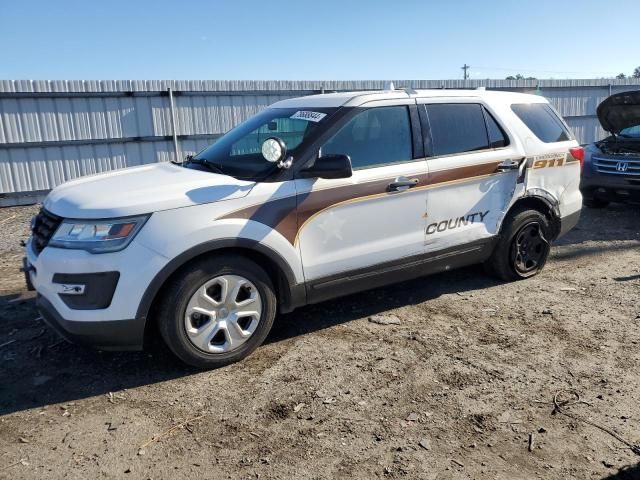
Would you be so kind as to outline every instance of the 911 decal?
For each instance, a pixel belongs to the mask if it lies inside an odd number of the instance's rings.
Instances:
[[[545,155],[533,157],[531,160],[531,168],[536,169],[544,168],[559,167],[564,165],[566,160],[566,154],[560,154],[554,153]]]

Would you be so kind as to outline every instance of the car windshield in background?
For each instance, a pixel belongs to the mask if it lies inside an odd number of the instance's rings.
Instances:
[[[283,140],[287,147],[287,156],[295,156],[318,133],[320,128],[335,111],[335,108],[270,108],[252,117],[228,132],[213,144],[204,149],[193,157],[195,161],[207,164],[212,171],[216,171],[239,179],[252,180],[260,180],[265,178],[278,168],[274,163],[269,163],[261,154],[262,143],[268,138],[277,137]]]
[[[625,128],[620,131],[620,136],[627,138],[640,138],[640,125]]]

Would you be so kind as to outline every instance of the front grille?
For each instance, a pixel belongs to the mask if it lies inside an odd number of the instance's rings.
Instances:
[[[62,218],[52,214],[43,208],[42,208],[35,218],[32,227],[32,246],[35,252],[38,254],[47,246],[51,238],[62,221]]]
[[[599,173],[625,176],[634,178],[640,178],[640,157],[634,157],[628,158],[624,156],[610,157],[601,157],[593,156],[593,163]]]

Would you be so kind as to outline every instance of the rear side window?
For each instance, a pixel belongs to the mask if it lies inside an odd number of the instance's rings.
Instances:
[[[426,108],[431,135],[431,152],[433,156],[440,156],[474,151],[505,146],[508,142],[504,133],[491,116],[478,104],[427,104]],[[488,122],[493,122],[489,127]]]
[[[534,134],[541,141],[547,143],[559,142],[571,140],[572,136],[562,121],[548,104],[542,103],[534,103],[532,104],[513,104],[511,107],[512,110]]]
[[[354,169],[369,168],[381,165],[412,160],[412,140],[408,108],[404,106],[390,106],[368,108],[357,114],[350,120],[330,139],[321,148],[322,155],[333,154],[340,154],[349,155]]]

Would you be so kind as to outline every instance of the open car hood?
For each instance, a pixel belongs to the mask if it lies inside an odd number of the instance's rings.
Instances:
[[[632,91],[619,93],[612,95],[603,101],[597,108],[597,116],[603,128],[607,131],[613,134],[618,134],[623,129],[637,125],[640,125],[640,90],[636,91]]]

